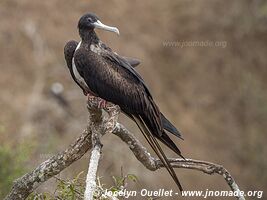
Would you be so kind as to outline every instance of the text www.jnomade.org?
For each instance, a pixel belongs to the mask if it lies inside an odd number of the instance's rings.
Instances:
[[[227,46],[227,41],[215,41],[207,40],[203,41],[195,40],[185,41],[185,40],[183,41],[165,41],[162,43],[164,47],[174,47],[179,48],[196,47],[202,47],[219,48],[226,48]]]

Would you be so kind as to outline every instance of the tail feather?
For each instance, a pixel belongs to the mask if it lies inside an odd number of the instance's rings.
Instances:
[[[158,139],[172,150],[182,158],[185,159],[182,155],[180,150],[179,149],[176,145],[170,138],[166,133],[164,130],[163,133],[161,137],[157,137],[157,139]]]
[[[141,116],[141,117],[143,121],[146,125],[152,134],[159,140],[164,144],[167,146],[181,157],[184,158],[181,154],[181,153],[177,146],[176,145],[170,138],[163,129],[161,131],[156,128],[154,124],[155,124],[155,121],[152,119],[150,119],[144,115],[145,116]],[[164,117],[167,120],[163,120],[166,122],[168,120]],[[164,125],[163,128],[165,128]],[[163,123],[162,124],[163,126]]]
[[[173,151],[177,154],[182,158],[185,159],[183,155],[182,156],[181,152],[174,142],[173,142],[164,130],[163,129],[163,132],[159,135],[154,134],[157,139],[161,141],[161,142],[167,146]],[[164,114],[160,115],[162,116],[167,120],[163,120],[163,123],[164,129],[166,129],[168,132],[168,128],[165,127],[167,126],[164,126],[164,125],[169,124],[171,123],[162,115]],[[137,123],[133,116],[131,114],[127,114],[127,112],[123,111],[124,113],[125,114],[131,119]],[[168,127],[172,127],[171,126],[175,128],[177,130],[173,125],[168,125]],[[143,119],[147,125],[148,122],[147,122]],[[139,129],[141,129],[140,126]],[[168,122],[169,122],[169,123],[165,123]],[[181,138],[180,136],[179,138]]]
[[[159,158],[162,162],[165,167],[168,171],[169,173],[172,177],[178,187],[180,191],[183,191],[183,189],[175,172],[174,171],[167,158],[153,134],[150,132],[142,118],[140,116],[136,117],[135,116],[131,116],[134,120],[143,134],[147,141],[150,145]],[[167,136],[168,138],[167,140],[163,140],[161,141],[169,142],[168,139],[171,139]],[[178,148],[176,147],[178,150],[180,152]],[[166,135],[165,133],[164,135]]]
[[[161,112],[161,119],[163,126],[164,129],[176,136],[180,138],[181,139],[183,139],[181,134],[180,131],[178,131],[176,127],[173,125],[172,124]]]

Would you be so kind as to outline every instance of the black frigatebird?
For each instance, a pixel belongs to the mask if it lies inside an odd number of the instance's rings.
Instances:
[[[99,97],[105,101],[111,102],[119,106],[122,111],[137,124],[146,139],[170,174],[181,191],[182,187],[173,169],[157,140],[168,146],[173,151],[183,158],[180,151],[174,142],[169,137],[166,132],[167,131],[182,139],[180,132],[175,127],[160,111],[143,79],[133,67],[139,64],[138,60],[123,57],[114,52],[99,39],[94,30],[96,28],[101,29],[119,34],[119,30],[115,27],[108,26],[103,24],[94,13],[89,13],[82,16],[78,23],[79,34],[81,38],[81,42],[70,41],[66,44],[64,49],[65,59],[73,79],[82,89],[85,95],[93,95]]]

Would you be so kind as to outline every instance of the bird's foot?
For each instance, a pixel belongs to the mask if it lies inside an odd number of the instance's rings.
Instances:
[[[107,101],[102,99],[100,99],[98,104],[98,108],[101,109],[105,109],[107,105]]]
[[[107,101],[98,97],[95,96],[90,93],[87,93],[87,98],[89,102],[93,102],[93,104],[97,104],[96,108],[97,107],[99,109],[105,109],[107,105]]]
[[[89,93],[87,95],[88,102],[89,102],[94,105],[95,105],[96,108],[101,109],[105,109],[107,105],[107,101],[93,95]]]

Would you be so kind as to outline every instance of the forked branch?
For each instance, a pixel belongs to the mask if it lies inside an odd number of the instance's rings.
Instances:
[[[112,133],[119,137],[124,142],[127,144],[137,159],[148,169],[154,171],[163,167],[163,165],[160,160],[151,156],[146,149],[137,139],[134,135],[127,130],[124,126],[117,122],[118,115],[119,111],[118,107],[110,104],[106,110],[109,116],[103,117],[101,110],[97,108],[99,103],[97,98],[92,98],[88,103],[89,117],[89,121],[87,129],[83,131],[76,141],[65,150],[52,157],[39,165],[32,171],[19,178],[15,181],[10,193],[6,196],[5,200],[12,200],[14,199],[19,200],[26,199],[30,193],[31,193],[45,181],[58,174],[74,162],[81,158],[87,151],[92,149],[92,134],[97,133],[100,137],[107,133]],[[190,159],[182,160],[184,159],[170,158],[171,165],[175,168],[180,168],[200,171],[210,175],[215,174],[222,175],[232,191],[239,193],[239,188],[235,181],[228,171],[223,166],[209,162]],[[86,183],[91,183],[92,177],[95,178],[96,174],[96,170],[93,170],[92,175]],[[244,196],[237,196],[236,198],[240,200],[244,200]],[[91,186],[87,184],[90,190]]]

